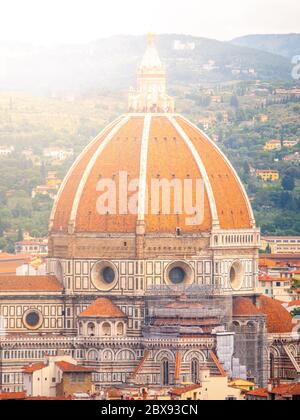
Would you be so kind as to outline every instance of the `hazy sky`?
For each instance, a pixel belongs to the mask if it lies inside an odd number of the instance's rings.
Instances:
[[[149,31],[159,33],[183,33],[225,40],[238,36],[253,33],[281,33],[300,32],[300,0],[294,0],[147,0],[0,0],[0,40],[6,40],[32,42],[39,44],[53,44],[75,42],[84,42],[115,34],[143,34]]]

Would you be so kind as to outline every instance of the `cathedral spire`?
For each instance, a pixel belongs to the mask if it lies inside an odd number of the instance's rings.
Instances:
[[[160,59],[155,43],[155,34],[148,34],[148,45],[146,51],[138,68],[137,81],[137,90],[131,90],[129,96],[129,112],[158,112],[162,113],[169,112],[174,112],[174,100],[167,95],[166,88],[166,70]]]

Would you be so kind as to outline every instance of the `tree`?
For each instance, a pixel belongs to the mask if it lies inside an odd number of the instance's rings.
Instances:
[[[0,237],[0,251],[2,251],[6,250],[7,245],[7,241],[6,240],[3,236],[1,239]]]
[[[295,188],[295,181],[294,177],[290,176],[291,175],[287,175],[282,178],[282,186],[285,191],[293,191]]]

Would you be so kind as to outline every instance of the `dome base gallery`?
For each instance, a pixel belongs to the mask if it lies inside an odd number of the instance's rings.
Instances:
[[[48,275],[43,277],[0,278],[1,315],[5,325],[3,371],[15,378],[22,376],[22,365],[43,361],[45,353],[56,355],[68,351],[81,364],[95,367],[94,388],[135,385],[168,386],[183,382],[199,382],[201,368],[210,366],[215,374],[224,375],[221,364],[229,377],[250,379],[260,386],[266,386],[271,376],[292,378],[294,366],[281,359],[283,352],[279,341],[272,337],[284,333],[287,340],[295,338],[291,316],[280,304],[258,295],[258,256],[260,236],[246,192],[236,172],[226,157],[208,136],[184,117],[176,113],[174,100],[166,94],[166,72],[151,36],[138,72],[137,88],[129,91],[129,113],[120,117],[103,130],[85,149],[72,166],[62,185],[53,207],[49,229],[49,255],[47,263]],[[17,381],[6,385],[5,390],[18,391],[21,386]]]

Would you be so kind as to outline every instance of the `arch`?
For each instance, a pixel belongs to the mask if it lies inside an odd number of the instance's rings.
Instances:
[[[121,361],[135,361],[136,359],[136,355],[134,351],[130,349],[121,349],[116,355],[116,360]]]
[[[191,361],[191,378],[192,382],[196,384],[199,383],[199,372],[200,368],[199,359],[197,358],[193,358]]]
[[[98,361],[99,359],[99,352],[95,349],[90,349],[87,354],[87,360],[92,361]]]
[[[277,361],[280,356],[279,350],[274,348],[275,347],[271,347],[269,353],[269,377],[270,379],[274,379],[278,378],[278,370]]]
[[[166,358],[164,358],[161,362],[161,384],[164,386],[168,386],[170,383],[170,361]]]
[[[116,325],[116,335],[119,336],[124,336],[125,332],[125,327],[123,322],[118,322]]]
[[[158,352],[155,357],[155,362],[159,361],[163,361],[161,360],[166,359],[170,361],[175,362],[175,357],[171,350],[162,350]]]
[[[232,324],[232,328],[233,332],[240,332],[241,330],[241,323],[238,321],[233,321]]]
[[[206,357],[205,356],[201,351],[195,350],[190,350],[186,352],[183,358],[183,361],[186,362],[191,362],[193,358],[194,359],[198,359],[200,363],[201,362],[205,362],[206,361]]]
[[[95,323],[91,322],[90,321],[87,325],[87,335],[91,337],[94,337],[96,333],[96,327]]]
[[[115,357],[114,352],[110,349],[106,349],[102,351],[101,358],[102,361],[114,361]]]
[[[64,272],[62,264],[58,259],[55,264],[55,274],[57,278],[60,282],[62,282],[64,278]]]
[[[112,326],[110,322],[105,322],[101,324],[102,335],[105,336],[111,336],[112,334]]]
[[[247,330],[247,333],[255,333],[257,329],[257,324],[255,323],[256,322],[251,321],[247,322],[246,326]]]
[[[289,349],[294,357],[297,357],[298,353],[298,350],[296,345],[291,344],[290,346],[289,344]]]

